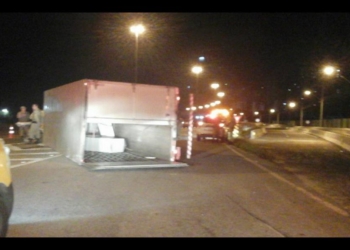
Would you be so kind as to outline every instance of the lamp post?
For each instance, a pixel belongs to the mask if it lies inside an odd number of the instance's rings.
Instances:
[[[192,66],[192,71],[195,75],[196,73],[196,81],[195,92],[197,96],[198,93],[198,82],[199,74],[202,73],[203,69],[201,66],[194,66],[193,68]]]
[[[335,68],[336,67],[330,66],[325,66],[323,70],[323,73],[327,76],[332,76],[335,74],[337,74],[338,77],[340,77],[349,83],[350,83],[350,80],[345,77],[344,76],[340,74],[340,70]],[[324,125],[323,124],[323,115],[324,97],[324,85],[322,81],[321,101],[320,102],[320,126]]]
[[[303,122],[304,108],[303,101],[301,101],[300,110],[300,126],[303,126]],[[306,96],[308,96],[312,93],[311,92],[310,90],[306,90],[302,93]]]
[[[261,118],[259,114],[260,114],[259,111],[254,111],[254,116],[257,117],[253,120],[256,122],[260,122],[261,120]]]
[[[322,81],[321,85],[321,89],[320,106],[319,124],[320,128],[321,127],[323,126],[323,122],[324,104],[324,90],[325,86],[324,85],[324,81]],[[325,66],[323,70],[323,74],[325,74],[327,76],[331,76],[335,73],[336,69],[332,66]]]
[[[279,112],[274,109],[270,109],[270,114],[277,113],[276,116],[276,123],[279,124]]]
[[[136,83],[138,80],[138,40],[139,34],[142,34],[145,30],[144,26],[140,24],[136,25],[134,25],[130,27],[130,31],[135,34],[135,69],[134,82]]]
[[[288,106],[290,109],[294,109],[295,108],[297,104],[296,103],[292,101],[293,102],[289,102],[288,105]],[[289,111],[289,120],[291,120],[290,113]],[[291,121],[290,122],[291,124]]]
[[[192,91],[191,89],[191,93],[189,95],[189,104],[190,108],[189,117],[188,136],[187,145],[187,156],[186,154],[187,159],[189,159],[191,158],[192,150],[193,130],[193,111],[195,110],[194,103],[194,96]],[[202,67],[198,66],[195,66],[192,68],[192,72],[196,74],[196,92],[197,94],[198,76],[202,71]]]
[[[322,127],[323,125],[323,120],[324,104],[324,84],[322,81],[321,86],[321,91],[320,106],[319,122],[319,126]]]
[[[275,109],[271,109],[269,110],[268,123],[271,124],[271,114],[275,112]]]

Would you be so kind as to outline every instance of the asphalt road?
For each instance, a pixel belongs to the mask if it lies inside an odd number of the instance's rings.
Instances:
[[[182,160],[188,163],[189,167],[146,169],[128,169],[89,171],[53,151],[49,154],[37,154],[51,149],[37,147],[35,160],[19,163],[12,170],[15,194],[14,210],[10,220],[8,237],[350,237],[350,225],[349,212],[332,199],[324,195],[298,175],[270,161],[244,151],[233,145],[208,141],[201,142],[193,141],[193,149],[191,159],[186,159],[186,141],[178,141],[178,145],[182,148]],[[27,149],[28,155],[20,156],[29,159],[34,150]],[[11,152],[13,156],[21,150]]]
[[[350,152],[328,141],[321,139],[316,136],[305,133],[297,132],[293,130],[269,130],[267,134],[255,140],[247,140],[242,145],[235,143],[235,146],[242,148],[248,151],[253,151],[255,155],[259,155],[262,159],[267,159],[275,164],[278,168],[283,169],[296,176],[306,185],[315,190],[333,202],[338,204],[350,213]]]

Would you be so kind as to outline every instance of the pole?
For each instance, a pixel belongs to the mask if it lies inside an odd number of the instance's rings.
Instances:
[[[301,107],[300,110],[300,126],[303,126],[303,107]]]
[[[196,81],[195,92],[197,100],[198,103],[198,79],[199,75],[197,72],[196,77]]]
[[[191,157],[192,148],[193,132],[193,108],[192,110],[193,104],[193,93],[191,93],[189,97],[189,104],[190,108],[189,117],[188,137],[187,144],[187,159],[190,159]]]
[[[135,74],[134,78],[135,76],[134,82],[137,83],[138,79],[138,35],[136,32],[135,37]]]
[[[324,100],[322,96],[320,103],[320,113],[319,122],[319,126],[322,127],[323,125],[323,114],[324,104]]]
[[[321,128],[323,125],[323,120],[324,104],[324,85],[322,81],[321,92],[320,107],[319,125]]]

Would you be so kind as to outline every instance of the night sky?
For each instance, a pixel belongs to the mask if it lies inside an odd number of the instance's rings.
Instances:
[[[207,59],[202,64],[204,70],[199,79],[203,101],[210,93],[209,85],[214,81],[225,85],[226,102],[234,108],[241,109],[256,107],[262,111],[299,96],[302,89],[308,87],[319,93],[320,82],[324,80],[320,75],[320,68],[327,63],[332,63],[340,69],[342,75],[350,79],[350,14],[338,12],[332,13],[321,12],[317,13],[246,12],[182,13],[148,12],[144,13],[64,12],[28,12],[22,13],[6,12],[0,14],[0,108],[9,108],[12,113],[18,112],[19,106],[24,105],[30,108],[33,103],[43,104],[43,92],[54,87],[86,78],[122,82],[134,82],[134,72],[135,36],[128,30],[132,24],[142,23],[147,31],[139,37],[138,74],[139,83],[174,86],[180,87],[182,101],[186,100],[188,92],[187,86],[194,85],[196,78],[190,68],[197,63],[201,55]],[[325,116],[350,116],[350,83],[338,78],[328,82],[326,87],[328,100],[325,106]],[[313,97],[309,102],[317,103],[317,98]]]

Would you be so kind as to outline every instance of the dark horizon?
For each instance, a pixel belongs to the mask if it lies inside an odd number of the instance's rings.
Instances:
[[[250,12],[184,13],[158,12],[133,13],[73,12],[13,13],[1,13],[0,59],[1,93],[0,108],[9,108],[12,113],[16,113],[21,105],[25,105],[29,111],[32,103],[38,103],[42,108],[44,91],[64,84],[87,78],[101,80],[123,82],[134,82],[134,72],[135,37],[129,31],[129,26],[140,21],[146,26],[146,32],[139,37],[139,78],[139,83],[178,86],[183,100],[187,98],[187,86],[193,85],[196,79],[190,69],[202,55],[207,59],[202,63],[204,70],[199,79],[203,94],[202,98],[210,94],[206,89],[211,82],[227,83],[226,88],[232,100],[226,99],[230,104],[250,108],[254,105],[263,106],[265,110],[274,105],[298,97],[302,88],[309,87],[319,93],[322,79],[319,70],[325,63],[332,63],[338,66],[345,77],[350,78],[350,34],[346,31],[350,24],[350,17],[348,13],[278,13]],[[338,77],[332,86],[327,86],[328,100],[325,105],[325,116],[350,116],[350,84]],[[313,102],[317,105],[318,99],[313,97]]]

